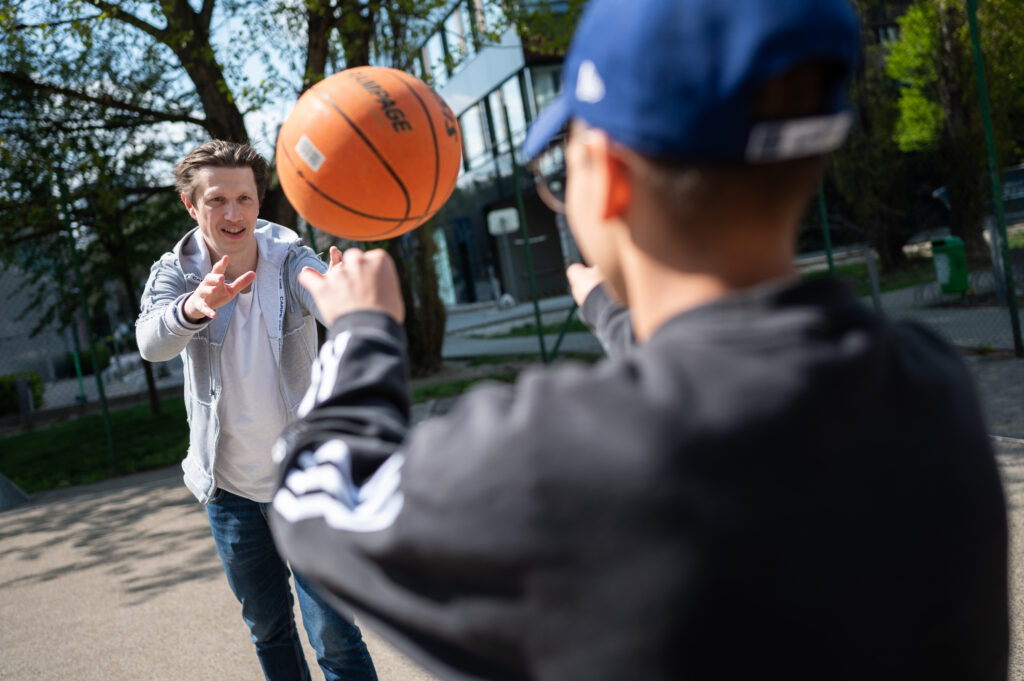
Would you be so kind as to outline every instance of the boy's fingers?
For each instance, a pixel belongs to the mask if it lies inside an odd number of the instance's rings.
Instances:
[[[342,261],[342,254],[340,250],[336,247],[332,245],[330,248],[330,266],[333,267],[341,263]]]
[[[298,282],[312,294],[318,293],[324,284],[324,275],[313,268],[305,267],[300,272],[297,278]]]
[[[358,264],[362,261],[365,254],[362,250],[356,247],[352,247],[345,251],[343,258],[347,266]]]

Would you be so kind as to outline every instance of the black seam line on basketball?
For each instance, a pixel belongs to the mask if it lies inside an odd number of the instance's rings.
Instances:
[[[313,191],[329,202],[342,209],[364,218],[377,221],[386,222],[395,222],[399,223],[392,229],[396,229],[406,222],[424,219],[425,215],[421,215],[409,216],[401,218],[397,217],[387,217],[365,213],[342,203],[330,196],[326,194],[315,185],[306,176],[292,157],[290,152],[286,147],[283,151],[285,156],[294,169],[298,177],[304,181]],[[378,234],[386,233],[385,231]]]
[[[422,220],[430,216],[425,214],[409,216],[404,218],[383,216],[365,213],[340,202],[322,191],[309,180],[292,157],[288,149],[283,149],[285,157],[294,169],[298,177],[309,186],[309,188],[329,202],[338,207],[366,219],[384,222],[397,222],[396,226],[370,236],[385,234],[401,226],[406,222]]]
[[[395,180],[404,195],[406,204],[405,217],[400,219],[404,222],[408,218],[408,214],[411,209],[411,200],[408,191],[401,179],[370,141],[353,121],[348,117],[346,113],[335,104],[329,97],[314,89],[312,92],[337,112],[351,126],[353,130],[364,142],[377,157],[388,172]],[[323,195],[330,200],[334,201],[318,190]]]
[[[405,81],[403,77],[397,77],[402,83],[418,100],[428,120],[428,126],[431,132],[434,149],[435,165],[432,191],[424,212],[429,213],[433,201],[436,195],[437,184],[439,177],[439,146],[431,115],[423,100],[411,85]]]

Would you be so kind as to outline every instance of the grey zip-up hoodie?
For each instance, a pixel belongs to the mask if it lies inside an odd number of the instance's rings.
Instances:
[[[148,361],[167,361],[180,354],[184,367],[184,396],[190,430],[189,449],[182,464],[185,484],[202,504],[208,503],[217,487],[213,471],[219,434],[218,405],[222,389],[221,352],[235,305],[235,299],[220,309],[216,318],[193,324],[186,320],[182,310],[184,302],[203,279],[203,257],[194,240],[195,227],[181,239],[171,252],[165,253],[153,266],[142,296],[140,316],[136,323],[136,335],[141,356]],[[260,254],[254,283],[278,368],[279,387],[291,422],[308,385],[317,342],[314,316],[320,318],[310,295],[297,281],[297,275],[306,265],[325,272],[326,266],[309,247],[302,245],[297,234],[288,228],[259,219],[254,232]]]

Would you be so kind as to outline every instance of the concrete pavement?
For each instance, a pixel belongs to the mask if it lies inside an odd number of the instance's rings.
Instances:
[[[0,681],[147,681],[217,678],[226,681],[262,678],[234,597],[229,593],[203,511],[180,481],[180,469],[176,466],[90,485],[33,495],[28,505],[0,513]],[[1010,679],[1024,678],[1024,372],[1024,360],[989,357],[968,358],[985,406],[990,432],[1003,438],[995,443],[1006,489],[1010,513],[1013,659]],[[364,628],[381,680],[428,681],[435,678]],[[311,668],[316,665],[306,645]]]
[[[229,590],[202,508],[183,486],[178,466],[86,486],[36,495],[30,505],[0,515],[0,681],[180,681],[212,678],[227,681],[263,678],[237,603]],[[382,680],[429,681],[434,678],[364,628],[364,634]],[[303,633],[303,640],[311,670],[319,670]]]

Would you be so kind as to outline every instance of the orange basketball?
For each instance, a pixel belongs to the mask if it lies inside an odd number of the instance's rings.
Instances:
[[[355,67],[330,76],[303,93],[280,129],[276,149],[276,169],[284,192],[296,211],[318,229],[352,240],[379,240],[397,236],[422,225],[442,206],[454,190],[461,159],[461,137],[457,120],[445,101],[418,78],[404,72],[386,67]]]

